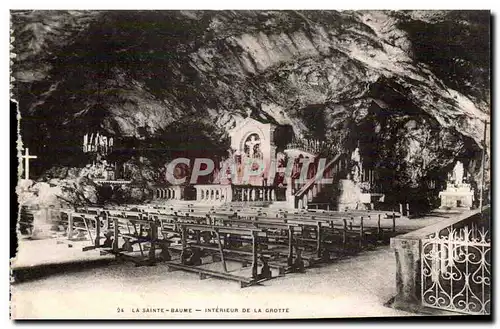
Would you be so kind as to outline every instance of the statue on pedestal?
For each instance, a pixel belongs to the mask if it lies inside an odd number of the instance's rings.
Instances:
[[[447,185],[445,190],[440,192],[439,194],[441,201],[441,208],[472,208],[474,199],[474,192],[469,184],[464,182],[464,176],[465,172],[463,163],[458,160],[454,167],[452,172],[448,174],[448,180]]]
[[[455,185],[459,186],[463,184],[464,172],[464,168],[462,162],[458,161],[454,167],[452,177],[455,184]]]
[[[353,152],[351,156],[352,166],[351,173],[352,181],[356,182],[357,183],[361,181],[361,174],[362,166],[360,152],[359,147],[357,147]]]

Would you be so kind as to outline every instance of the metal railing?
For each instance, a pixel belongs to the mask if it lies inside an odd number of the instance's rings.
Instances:
[[[422,240],[421,263],[421,300],[423,306],[463,313],[479,315],[490,314],[491,302],[491,247],[490,232],[486,223],[470,223],[463,227],[456,228],[452,226],[434,233]]]

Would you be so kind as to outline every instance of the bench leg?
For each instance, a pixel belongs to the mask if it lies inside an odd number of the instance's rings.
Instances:
[[[167,272],[170,272],[179,271],[179,269],[168,266],[167,267]]]

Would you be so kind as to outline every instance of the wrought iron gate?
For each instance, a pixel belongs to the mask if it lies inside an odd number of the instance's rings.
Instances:
[[[470,314],[490,314],[491,276],[491,244],[489,230],[485,227],[480,227],[473,224],[462,228],[449,228],[433,234],[422,240],[421,267],[421,297],[423,306]]]

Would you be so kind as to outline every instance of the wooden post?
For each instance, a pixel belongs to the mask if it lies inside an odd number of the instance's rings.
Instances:
[[[93,237],[90,229],[85,217],[85,215],[81,215],[80,217],[81,217],[84,223],[85,227],[87,231],[88,236],[89,234],[89,239],[92,244],[93,238]]]
[[[185,226],[181,224],[181,243],[182,247],[181,256],[181,262],[184,266],[185,264],[185,260],[183,256],[184,253],[187,245],[186,228]]]
[[[114,217],[113,220],[114,237],[113,246],[112,245],[113,252],[118,252],[118,247],[119,229],[118,218]]]
[[[95,216],[96,233],[95,240],[95,244],[94,244],[96,248],[99,248],[100,246],[100,227],[101,223],[100,216],[99,214]]]
[[[394,211],[393,214],[393,226],[392,231],[395,232],[396,232],[396,217]]]
[[[342,241],[343,249],[347,248],[346,247],[347,239],[347,222],[346,218],[343,218],[343,230]]]
[[[257,239],[256,235],[257,233],[256,231],[252,231],[252,279],[256,279],[257,277],[257,271],[258,267],[257,258],[257,247],[258,247],[257,243]]]
[[[288,235],[289,239],[288,244],[288,252],[289,250],[288,257],[288,265],[291,266],[293,265],[293,243],[294,231],[293,226],[290,225],[288,229]]]
[[[195,234],[196,236],[196,243],[199,244],[201,243],[200,236],[200,232],[198,229]]]
[[[150,244],[150,248],[149,252],[148,259],[151,263],[155,263],[156,258],[155,257],[155,246],[157,239],[157,226],[155,222],[151,222],[150,225],[150,240],[151,238]]]
[[[223,267],[224,272],[228,272],[223,251],[223,247],[221,242],[220,240],[221,238],[219,233],[217,229],[214,229],[215,234],[217,239],[218,246],[221,257],[221,259]]]
[[[73,237],[74,231],[74,221],[73,214],[74,213],[70,212],[68,214],[68,223],[67,238],[70,239]]]
[[[139,233],[137,230],[136,223],[134,222],[131,224],[133,225],[136,238],[139,239],[142,237],[142,224],[139,224]],[[138,245],[139,247],[140,252],[142,257],[144,256],[144,254],[141,242],[139,241]]]
[[[317,257],[320,258],[321,256],[321,222],[317,222]]]
[[[381,216],[382,215],[378,214],[377,227],[377,235],[380,240],[381,236],[381,231],[382,233],[381,226]]]
[[[360,234],[359,247],[361,248],[363,247],[364,233],[364,220],[363,216],[361,216],[360,223]]]
[[[401,216],[405,215],[404,214],[403,204],[401,202],[399,205],[399,208]]]

